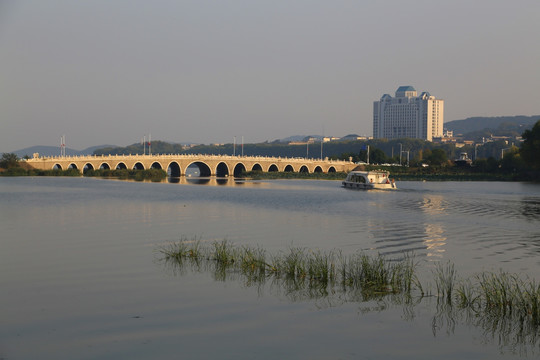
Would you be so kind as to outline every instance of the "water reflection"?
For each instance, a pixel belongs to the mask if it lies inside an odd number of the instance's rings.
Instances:
[[[191,177],[187,176],[180,177],[169,177],[161,182],[185,185],[198,185],[221,186],[260,186],[264,182],[251,180],[241,178],[225,177],[201,177],[195,176]]]
[[[427,195],[422,198],[422,203],[420,207],[424,213],[431,215],[443,213],[446,209],[445,206],[444,197],[440,195]]]
[[[540,220],[540,199],[535,197],[525,197],[522,199],[521,206],[522,215],[529,219],[534,220]]]
[[[442,258],[445,251],[446,239],[447,239],[444,235],[445,232],[442,224],[425,224],[425,235],[424,241],[426,245],[427,255],[429,257],[433,257]]]
[[[531,356],[540,352],[540,326],[532,324],[521,319],[504,316],[487,316],[476,311],[474,309],[461,307],[444,303],[438,302],[436,306],[436,313],[433,317],[432,322],[432,331],[435,338],[441,333],[451,336],[455,334],[458,325],[477,328],[482,330],[482,334],[486,343],[491,342],[497,344],[502,353],[507,353],[518,354],[521,356]]]

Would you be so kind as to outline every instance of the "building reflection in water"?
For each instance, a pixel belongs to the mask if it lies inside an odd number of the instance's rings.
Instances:
[[[424,241],[426,245],[427,255],[429,257],[434,257],[441,258],[445,251],[446,239],[444,226],[442,223],[432,222],[424,222],[424,228],[425,236]],[[434,219],[445,212],[444,197],[439,195],[428,195],[423,198],[421,209],[424,213],[428,215],[427,219]]]
[[[428,258],[439,259],[444,255],[447,238],[444,222],[440,218],[446,216],[445,201],[443,196],[433,195],[426,195],[419,201],[400,204],[399,207],[406,211],[400,210],[400,216],[390,217],[383,206],[374,202],[369,204],[369,211],[370,217],[366,219],[365,225],[368,230],[368,235],[375,243],[374,249],[384,255],[408,253],[425,253]]]
[[[426,236],[424,240],[426,247],[428,257],[436,257],[441,258],[445,250],[444,246],[446,245],[446,238],[444,235],[444,227],[440,224],[425,224],[425,232]]]

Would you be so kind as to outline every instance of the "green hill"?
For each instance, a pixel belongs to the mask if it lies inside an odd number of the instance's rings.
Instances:
[[[444,124],[445,129],[453,131],[455,135],[459,134],[466,135],[475,132],[490,132],[494,135],[501,136],[510,136],[523,133],[524,130],[529,129],[540,119],[540,115],[528,116],[521,116],[482,117],[473,117],[462,120],[456,120],[448,122]]]

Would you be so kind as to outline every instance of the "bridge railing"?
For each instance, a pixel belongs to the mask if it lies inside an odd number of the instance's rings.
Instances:
[[[155,154],[151,155],[145,154],[131,154],[127,155],[123,154],[117,154],[115,155],[110,154],[106,155],[81,155],[59,156],[36,157],[27,160],[28,162],[43,161],[80,161],[86,159],[109,159],[113,160],[118,159],[165,159],[190,159],[199,158],[204,159],[241,160],[255,161],[259,160],[266,161],[292,161],[296,162],[300,161],[304,162],[321,163],[346,164],[350,163],[350,161],[328,159],[328,158],[323,159],[296,157],[286,157],[264,156],[240,156],[216,154]]]

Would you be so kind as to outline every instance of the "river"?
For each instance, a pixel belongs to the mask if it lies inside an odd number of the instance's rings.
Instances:
[[[217,279],[212,272],[166,266],[158,249],[181,239],[199,239],[203,244],[226,239],[236,245],[253,245],[274,254],[294,247],[351,254],[360,252],[383,255],[391,260],[412,253],[419,265],[419,277],[432,292],[431,276],[438,263],[452,263],[463,278],[487,271],[505,271],[540,281],[540,184],[501,182],[398,182],[398,191],[354,191],[341,188],[339,181],[289,180],[255,181],[190,181],[154,183],[80,178],[25,177],[21,178],[0,178],[0,287],[0,359],[172,359],[255,359],[289,358],[294,359],[459,359],[533,358],[540,353],[539,344],[515,341],[512,334],[496,334],[463,318],[440,318],[433,298],[427,297],[410,307],[391,301],[352,301],[339,295],[313,296],[293,292],[271,282],[250,285],[240,278]]]

